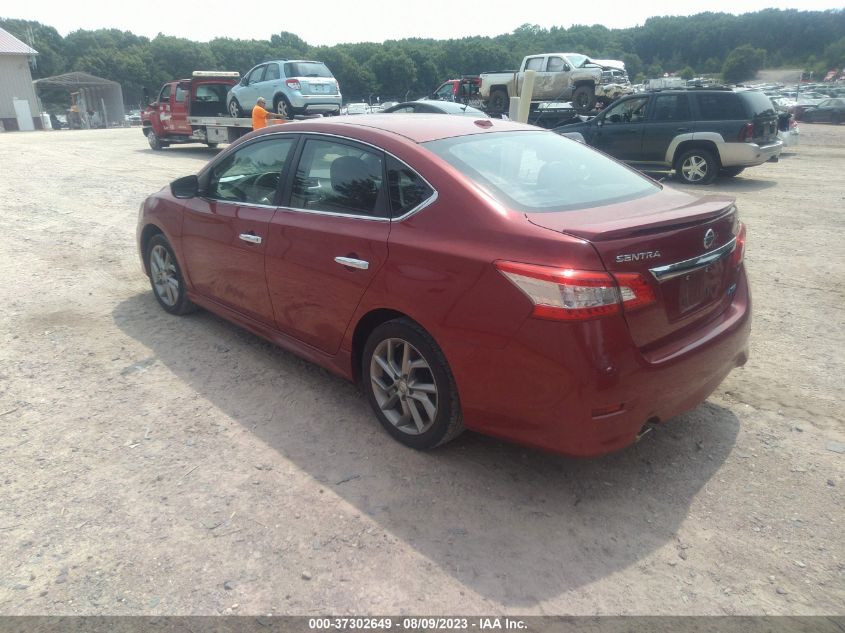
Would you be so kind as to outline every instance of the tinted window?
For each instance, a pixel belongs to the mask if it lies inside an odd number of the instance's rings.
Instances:
[[[175,101],[180,102],[185,101],[188,93],[188,91],[181,86],[177,85],[175,96]]]
[[[295,141],[291,138],[261,140],[240,148],[212,168],[207,197],[227,201],[269,205],[273,204],[283,168]]]
[[[690,113],[688,96],[685,94],[666,94],[655,96],[654,111],[653,110],[652,120],[657,121],[686,121],[690,119]]]
[[[775,114],[775,109],[770,98],[763,93],[758,91],[744,91],[737,94],[739,98],[750,106],[752,116],[765,115],[770,115]]]
[[[198,102],[218,102],[223,103],[225,100],[227,86],[218,84],[204,84],[196,87],[194,100]]]
[[[432,196],[433,191],[422,178],[406,165],[391,157],[387,157],[389,194],[392,213],[393,217],[400,216],[410,211]]]
[[[382,216],[384,203],[381,199],[383,172],[383,155],[356,146],[324,140],[308,140],[304,147],[295,176],[291,206],[297,208],[359,215]]]
[[[326,77],[331,78],[333,76],[327,67],[322,62],[290,62],[285,64],[285,77]]]
[[[163,88],[160,94],[159,101],[162,102],[168,102],[170,98],[171,90],[171,84],[166,84]]]
[[[263,81],[277,80],[280,79],[280,72],[279,65],[275,63],[271,63],[267,65],[267,69],[265,73]]]
[[[696,94],[700,113],[701,120],[735,120],[748,118],[737,95],[732,92],[724,92],[722,93],[702,93]]]
[[[544,57],[535,57],[527,60],[525,70],[529,70],[542,71],[543,67]]]
[[[649,97],[640,97],[623,101],[612,106],[607,110],[603,120],[605,124],[632,123],[642,122],[645,117],[645,113]]]
[[[562,57],[553,56],[548,58],[547,71],[552,72],[560,72],[564,70],[565,63]]]
[[[660,191],[658,185],[579,142],[564,138],[552,132],[529,131],[479,134],[445,139],[424,143],[426,147],[452,165],[496,199],[511,209],[530,212],[561,211],[600,206],[647,196]]]

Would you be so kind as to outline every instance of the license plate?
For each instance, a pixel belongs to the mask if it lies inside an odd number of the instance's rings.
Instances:
[[[323,84],[317,84],[312,86],[313,91],[323,93],[328,92],[328,86]]]
[[[682,278],[679,287],[679,307],[681,314],[692,310],[717,298],[719,287],[719,274],[721,270],[719,266],[713,267],[712,266]]]

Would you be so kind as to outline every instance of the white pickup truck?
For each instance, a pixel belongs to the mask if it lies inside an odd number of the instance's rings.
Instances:
[[[532,102],[570,101],[575,110],[581,113],[590,111],[595,105],[597,98],[597,89],[602,85],[602,71],[609,69],[624,69],[624,63],[613,60],[595,61],[584,55],[577,53],[547,53],[525,56],[519,70],[490,72],[481,74],[480,96],[490,112],[507,112],[510,96],[520,96],[526,70],[534,70],[537,74],[531,99]]]

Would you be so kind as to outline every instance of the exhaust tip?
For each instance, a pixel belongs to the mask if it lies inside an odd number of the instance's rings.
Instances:
[[[660,424],[660,419],[656,416],[652,416],[654,417],[649,418],[643,426],[638,433],[635,438],[635,442],[639,442],[641,439],[654,430],[655,427]]]

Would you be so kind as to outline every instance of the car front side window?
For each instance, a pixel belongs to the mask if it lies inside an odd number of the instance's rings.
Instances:
[[[272,205],[280,182],[285,164],[295,144],[295,138],[288,137],[263,140],[255,142],[240,148],[213,167],[207,189],[207,197],[217,200],[238,203],[266,205]]]
[[[609,109],[603,118],[604,124],[639,123],[644,119],[645,110],[648,102],[649,97],[643,97],[625,100],[619,103]]]

